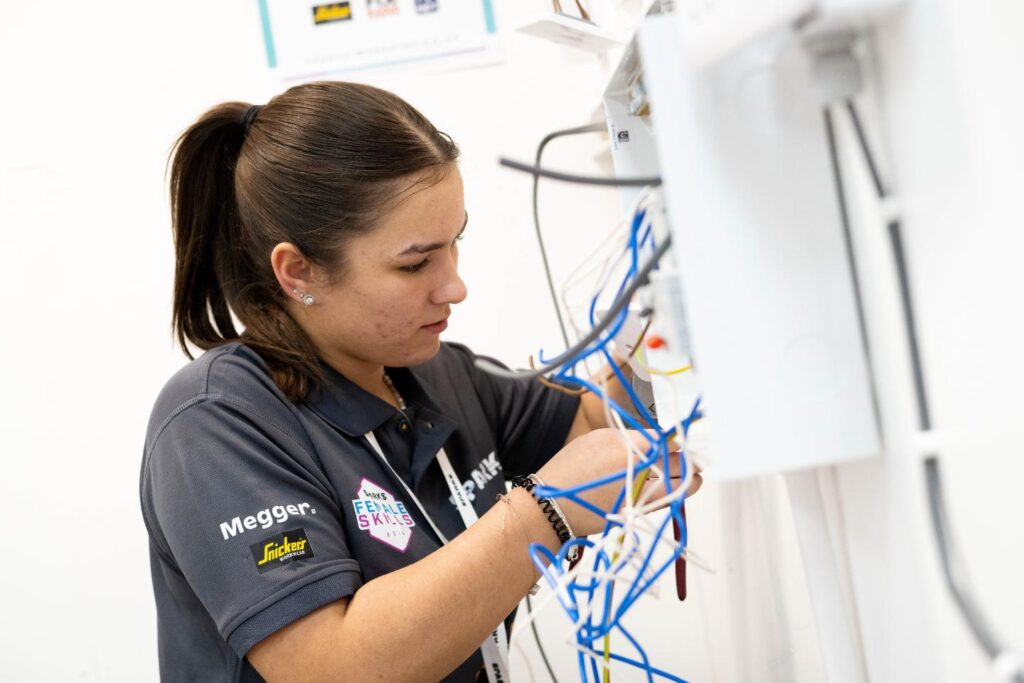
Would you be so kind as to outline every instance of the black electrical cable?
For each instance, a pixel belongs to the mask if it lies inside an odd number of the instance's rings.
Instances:
[[[973,635],[987,656],[993,660],[1006,652],[984,615],[973,595],[960,554],[951,533],[942,488],[940,465],[936,453],[929,453],[924,461],[930,515],[946,585]],[[888,226],[898,278],[916,392],[919,424],[921,431],[930,431],[932,427],[910,289],[909,275],[901,235],[901,223],[899,219],[891,219]],[[888,194],[879,174],[875,158],[867,141],[855,103],[848,99],[846,105],[855,129],[862,154],[871,174],[877,196],[880,200],[886,198]],[[1016,683],[1024,683],[1024,670],[1018,668],[1011,679]]]
[[[570,345],[567,329],[562,316],[561,309],[555,289],[540,225],[538,197],[540,174],[534,174],[533,180],[532,199],[533,216],[535,231],[541,254],[545,274],[563,340],[566,347]],[[560,137],[575,135],[593,132],[601,132],[607,129],[606,124],[591,124],[552,132],[545,136],[538,145],[535,158],[535,167],[541,167],[541,161],[544,150],[551,141]]]
[[[553,359],[540,369],[517,371],[508,370],[482,358],[475,360],[475,366],[493,375],[513,379],[533,379],[553,371],[576,356],[598,338],[627,306],[638,289],[646,284],[651,273],[657,266],[660,260],[672,245],[671,235],[664,239],[644,266],[637,273],[633,280],[613,303],[607,313],[591,330],[588,334],[575,345]]]
[[[540,654],[549,675],[554,683],[558,683],[557,678],[542,646],[540,637],[536,625],[536,619],[530,618],[530,626]],[[527,609],[530,617],[533,615],[533,608],[531,599],[529,593],[526,597]]]
[[[635,187],[658,186],[662,183],[661,178],[657,176],[647,177],[623,178],[602,177],[578,175],[547,169],[502,157],[498,159],[500,165],[534,175],[579,184],[613,187]]]

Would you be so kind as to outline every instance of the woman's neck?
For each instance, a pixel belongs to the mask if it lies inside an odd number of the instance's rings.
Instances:
[[[325,357],[324,361],[331,367],[357,386],[393,406],[398,408],[398,400],[384,380],[384,366],[380,364],[361,361],[352,358],[336,357]]]

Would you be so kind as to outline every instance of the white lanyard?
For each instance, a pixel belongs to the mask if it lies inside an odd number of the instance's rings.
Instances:
[[[508,641],[504,621],[486,638],[481,647],[489,683],[510,683],[508,671]],[[436,458],[441,468],[464,525],[468,528],[478,520],[478,516],[471,504],[465,491],[454,470],[443,447],[437,453]],[[396,480],[400,482],[409,497],[417,506],[424,517],[444,544],[450,542],[433,521],[422,504],[410,488],[391,466],[374,434],[371,430],[364,435],[366,439]]]

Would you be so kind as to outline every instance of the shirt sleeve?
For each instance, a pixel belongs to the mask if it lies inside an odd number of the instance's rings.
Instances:
[[[341,513],[314,454],[297,428],[286,429],[245,403],[224,397],[198,400],[179,410],[156,436],[147,454],[142,481],[142,507],[159,555],[172,569],[181,573],[232,648],[241,658],[257,642],[319,607],[354,593],[361,584],[359,565],[352,557],[341,521]]]
[[[479,357],[502,367],[507,367],[493,358],[476,355],[466,347],[456,344],[448,344],[451,350],[466,368],[495,438],[497,454],[505,471],[512,475],[534,473],[564,446],[579,405],[579,397],[567,394],[548,387],[536,380],[498,377],[476,367],[475,362]]]

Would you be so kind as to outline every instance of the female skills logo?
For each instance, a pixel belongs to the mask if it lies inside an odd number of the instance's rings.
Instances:
[[[358,528],[362,530],[368,530],[371,537],[400,551],[404,552],[408,546],[415,523],[403,502],[396,500],[392,494],[364,477],[357,490],[358,497],[352,501]]]

